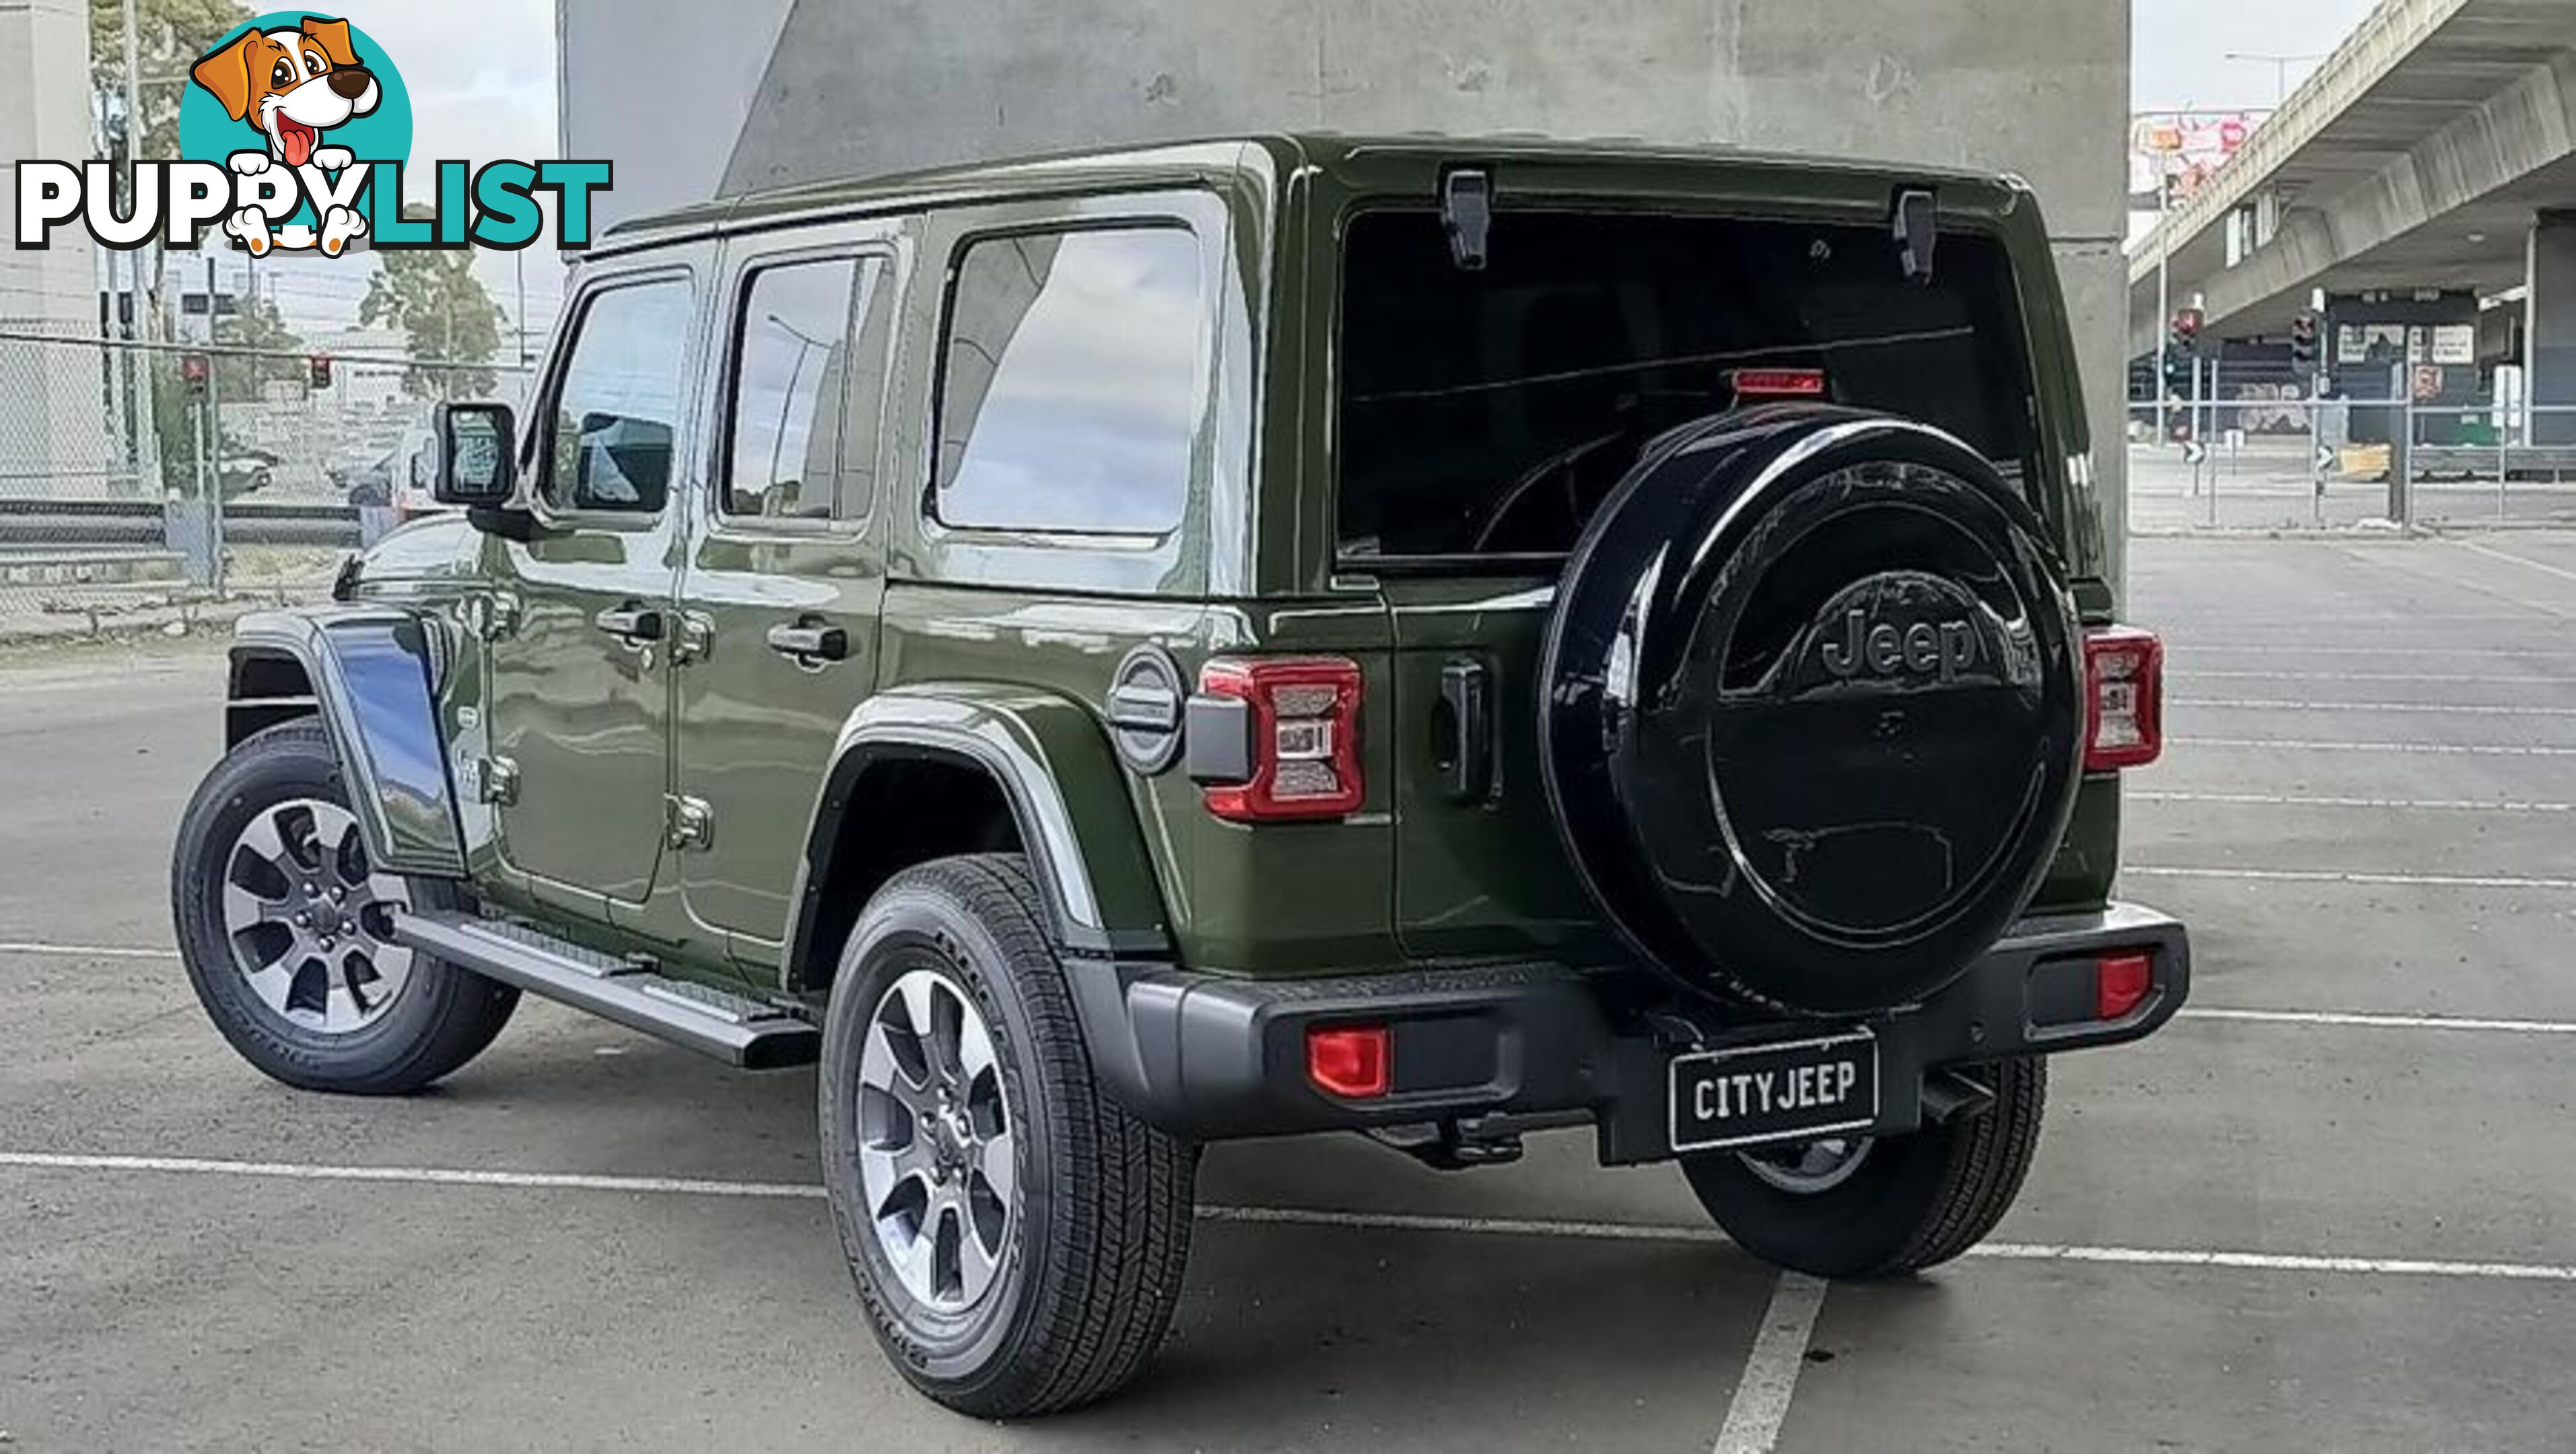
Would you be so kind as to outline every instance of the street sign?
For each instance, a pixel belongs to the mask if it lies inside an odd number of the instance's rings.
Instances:
[[[2334,470],[2339,460],[2339,452],[2331,446],[2321,445],[2316,449],[2313,461],[2314,472],[2321,477]]]
[[[2196,466],[2201,464],[2207,459],[2208,451],[2207,445],[2198,440],[2184,442],[2182,453],[2184,463]]]

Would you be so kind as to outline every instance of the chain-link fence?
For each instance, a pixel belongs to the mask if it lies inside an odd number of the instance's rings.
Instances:
[[[2137,529],[2300,529],[2421,526],[2479,528],[2576,523],[2576,408],[2484,399],[2461,402],[2318,397],[2204,398],[2198,401],[2133,402],[2128,413],[2129,521]]]
[[[231,599],[313,597],[325,591],[342,555],[411,512],[425,507],[430,413],[438,398],[494,398],[520,404],[533,371],[508,364],[265,351],[245,347],[133,343],[0,327],[0,636],[99,630],[120,620]]]

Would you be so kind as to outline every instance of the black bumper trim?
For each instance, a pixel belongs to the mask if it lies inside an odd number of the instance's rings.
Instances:
[[[1244,979],[1096,958],[1066,965],[1097,1076],[1121,1103],[1166,1131],[1203,1141],[1446,1121],[1463,1117],[1582,1111],[1598,1124],[1605,1163],[1652,1161],[1671,1156],[1665,1124],[1668,1063],[1677,1051],[1812,1033],[1821,1025],[1865,1025],[1879,1038],[1882,1104],[1871,1134],[1901,1134],[1922,1124],[1924,1078],[1949,1066],[2137,1041],[2169,1021],[2189,992],[2189,943],[2181,923],[2144,907],[2116,904],[2101,913],[2026,919],[1955,982],[1924,1002],[1881,1015],[1786,1024],[1727,1021],[1710,1005],[1674,1005],[1649,1028],[1642,1017],[1615,1007],[1609,975],[1545,963],[1426,968],[1376,975],[1283,981]],[[2045,1023],[2033,1017],[2034,979],[2049,965],[2121,951],[2147,951],[2152,965],[2148,994],[2120,1020]],[[1386,1098],[1351,1102],[1317,1091],[1305,1077],[1306,1030],[1338,1023],[1385,1024],[1395,1038],[1396,1086]],[[1675,1030],[1696,1025],[1695,1045],[1676,1042]]]

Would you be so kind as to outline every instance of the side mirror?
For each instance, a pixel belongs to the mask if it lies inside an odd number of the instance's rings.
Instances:
[[[509,406],[496,403],[442,403],[433,411],[438,460],[431,492],[438,503],[488,509],[507,507],[515,497],[515,419]]]

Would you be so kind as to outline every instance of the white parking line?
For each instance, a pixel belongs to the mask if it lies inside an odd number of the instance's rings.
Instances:
[[[2519,565],[2560,579],[2576,582],[2576,572],[2502,551],[2476,542],[2459,541],[2455,543],[2464,549],[2476,554]]]
[[[2481,653],[2512,653],[2515,666],[2535,662],[2576,662],[2576,656],[2562,651],[2527,650],[2515,645],[2473,641],[2456,642],[2448,645],[2384,646],[2309,645],[2294,643],[2205,641],[2185,637],[2167,641],[2169,660],[2176,654],[2192,656],[2202,653],[2262,655],[2329,656],[2435,656],[2454,663]]]
[[[2165,738],[2168,745],[2240,748],[2269,748],[2300,751],[2367,752],[2403,754],[2540,757],[2576,757],[2576,745],[2514,746],[2244,738],[2187,736]]]
[[[0,941],[0,952],[72,957],[139,959],[177,959],[176,950],[123,946],[108,946],[65,944],[31,941]]]
[[[824,1194],[816,1184],[740,1180],[388,1166],[355,1166],[172,1157],[0,1151],[0,1169],[226,1176],[328,1182],[388,1183],[478,1188],[594,1191],[768,1200],[816,1200]],[[2576,1265],[2251,1252],[2225,1249],[1986,1243],[1965,1254],[1973,1259],[2081,1262],[2153,1266],[2203,1266],[2354,1275],[2411,1276],[2576,1283]],[[1219,1205],[1197,1207],[1200,1221],[1654,1243],[1715,1244],[1728,1240],[1713,1227],[1526,1218],[1501,1218]]]
[[[2127,802],[2250,806],[2347,808],[2380,811],[2432,811],[2511,814],[2576,813],[2576,803],[2461,799],[2391,799],[2283,794],[2179,792],[2128,790],[2122,795]]]
[[[2307,681],[2444,684],[2576,686],[2576,675],[2488,675],[2476,674],[2306,672],[2189,669],[2168,671],[2164,678],[2167,685],[2188,681],[2211,680]]]
[[[2323,1011],[2278,1011],[2187,1006],[2177,1013],[2177,1018],[2187,1020],[2380,1029],[2437,1030],[2534,1035],[2576,1035],[2576,1022],[2539,1020]]]
[[[2557,891],[2576,890],[2576,879],[2495,875],[2450,875],[2363,871],[2123,865],[2122,873],[2145,877],[2257,882],[2328,883],[2363,885]]]
[[[2167,699],[2167,705],[2233,709],[2305,712],[2354,712],[2497,716],[2576,717],[2576,707],[2477,704],[2346,702],[2176,697]]]
[[[1730,1402],[1726,1418],[1714,1446],[1714,1454],[1768,1454],[1778,1441],[1828,1284],[1810,1276],[1784,1271],[1779,1275],[1755,1341]]]

